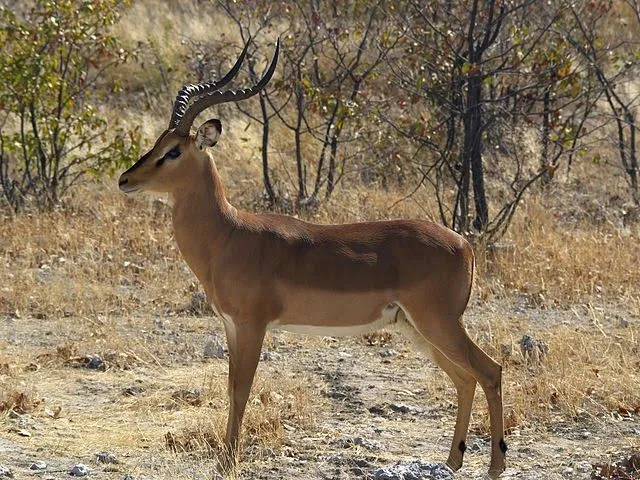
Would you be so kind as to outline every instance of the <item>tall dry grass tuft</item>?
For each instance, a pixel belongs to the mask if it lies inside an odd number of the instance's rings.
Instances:
[[[479,276],[479,287],[483,294],[491,293],[502,295],[520,294],[529,298],[533,304],[543,306],[567,306],[574,303],[584,302],[607,303],[637,298],[640,294],[640,270],[637,266],[638,258],[638,243],[640,236],[640,224],[622,225],[583,219],[569,225],[562,212],[554,212],[550,198],[539,196],[532,198],[523,205],[502,244],[486,251],[479,250],[481,272]]]
[[[277,381],[273,381],[274,371],[269,374],[269,379],[260,371],[253,386],[243,424],[243,442],[252,457],[260,456],[265,449],[282,447],[286,431],[291,432],[307,427],[313,420],[318,401],[304,378],[279,375],[275,374]],[[224,438],[226,423],[226,389],[221,388],[219,379],[212,378],[204,395],[204,401],[201,408],[190,408],[181,412],[184,420],[179,427],[166,433],[164,439],[166,447],[171,451],[188,454],[201,458],[218,458],[224,451]],[[204,404],[215,408],[206,408]]]
[[[640,362],[638,358],[638,338],[640,331],[637,325],[622,323],[601,328],[601,318],[593,312],[594,318],[570,321],[565,318],[557,323],[515,320],[502,312],[485,319],[486,323],[471,325],[471,332],[490,355],[503,365],[503,390],[505,397],[505,429],[510,433],[527,429],[545,431],[565,422],[590,422],[597,423],[609,420],[631,419],[640,412],[640,393],[636,387],[640,382]],[[533,333],[548,345],[548,353],[540,358],[526,356],[520,344],[523,333]],[[484,398],[481,394],[476,396],[475,432],[484,433],[490,432]]]
[[[0,277],[7,279],[0,288],[0,308],[2,314],[17,317],[28,314],[44,319],[54,316],[76,316],[126,312],[135,310],[142,305],[170,306],[174,302],[181,302],[184,292],[174,285],[187,285],[191,279],[171,238],[170,222],[167,207],[164,203],[143,197],[134,199],[119,195],[98,185],[77,194],[70,205],[50,213],[30,214],[7,218],[0,225]]]
[[[0,376],[0,414],[4,414],[9,412],[13,412],[21,415],[34,412],[40,405],[43,401],[34,388],[27,388],[16,384],[16,382],[8,381],[3,381]]]

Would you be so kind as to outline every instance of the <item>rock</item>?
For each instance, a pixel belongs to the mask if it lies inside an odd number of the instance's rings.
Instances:
[[[153,320],[154,328],[158,330],[164,330],[167,328],[168,322],[163,319],[157,318]]]
[[[83,464],[81,463],[77,463],[79,464],[74,465],[69,472],[69,475],[79,477],[83,477],[88,475],[89,471],[87,467]]]
[[[122,391],[122,395],[129,396],[136,396],[144,392],[144,388],[143,387],[134,385],[134,386],[125,387]]]
[[[375,451],[383,448],[382,444],[374,440],[370,440],[363,437],[354,437],[353,444],[361,446],[369,450]]]
[[[223,344],[216,338],[215,339],[211,339],[205,344],[203,354],[204,358],[216,358],[221,359],[225,357],[225,348]]]
[[[201,391],[198,389],[185,389],[176,391],[172,394],[172,399],[180,401],[193,406],[200,406],[203,400]]]
[[[11,470],[3,465],[0,464],[0,478],[14,478],[14,476]]]
[[[398,352],[393,349],[384,349],[379,352],[379,355],[383,358],[385,358],[394,357],[398,355]]]
[[[372,414],[377,415],[384,415],[387,413],[386,412],[383,406],[382,406],[375,405],[369,408],[368,407],[368,411]]]
[[[410,462],[399,462],[390,467],[380,468],[372,472],[372,480],[453,480],[453,471],[447,465],[440,463],[435,463],[420,461],[412,461]]]
[[[95,453],[97,462],[101,463],[110,464],[115,464],[119,463],[118,459],[116,457],[113,453],[103,451],[96,454]]]
[[[355,446],[359,446],[363,447],[368,450],[380,450],[383,448],[382,444],[376,441],[367,439],[361,436],[348,439],[338,439],[330,441],[330,445],[343,449],[349,449]]]
[[[46,462],[42,461],[36,461],[29,466],[30,470],[44,470],[48,467],[47,466]]]
[[[123,480],[135,480],[135,477],[132,475],[127,473],[127,474],[124,475]]]
[[[390,404],[389,406],[394,412],[414,414],[418,414],[423,413],[423,410],[419,408],[413,406],[400,403],[396,404]]]
[[[527,363],[539,364],[543,362],[549,351],[548,345],[544,341],[533,338],[528,335],[524,335],[519,343],[521,352],[523,357]]]
[[[105,370],[106,366],[103,359],[100,355],[94,354],[87,354],[85,358],[87,359],[86,367],[90,369]]]
[[[268,361],[277,360],[280,356],[278,353],[270,351],[263,351],[261,354],[261,360],[264,361]]]
[[[329,463],[336,464],[340,465],[344,463],[344,457],[340,454],[332,454],[324,457],[322,457],[322,459]]]
[[[103,371],[106,371],[107,365],[103,358],[97,354],[86,354],[86,355],[69,359],[67,363],[73,367],[80,368],[84,367],[85,368]]]
[[[593,469],[592,468],[591,462],[585,461],[580,461],[576,466],[577,470],[580,472],[589,472]]]

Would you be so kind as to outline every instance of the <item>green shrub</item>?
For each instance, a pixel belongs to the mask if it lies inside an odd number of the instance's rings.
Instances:
[[[109,84],[106,74],[114,67],[126,61],[128,54],[110,33],[110,27],[119,19],[119,10],[127,4],[126,0],[81,1],[77,0],[37,0],[11,9],[0,5],[0,43],[3,51],[0,57],[0,187],[2,200],[16,211],[28,204],[47,209],[58,203],[68,190],[88,173],[112,171],[138,154],[138,132],[109,124],[94,105],[117,91],[117,85]]]

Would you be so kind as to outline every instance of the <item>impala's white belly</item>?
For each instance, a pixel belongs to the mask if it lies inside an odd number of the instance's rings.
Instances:
[[[304,318],[299,319],[301,323],[291,324],[284,323],[279,320],[272,322],[268,325],[268,329],[284,330],[290,332],[310,335],[331,336],[355,336],[365,334],[378,330],[395,322],[397,313],[400,307],[395,304],[388,304],[382,311],[379,317],[372,321],[367,323],[355,324],[349,324],[348,318],[345,318],[344,325],[331,324],[326,326],[322,325],[307,325],[303,324]]]

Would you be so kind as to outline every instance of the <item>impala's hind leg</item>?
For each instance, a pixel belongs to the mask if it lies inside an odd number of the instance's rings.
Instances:
[[[457,393],[457,416],[451,448],[447,461],[447,465],[456,471],[462,466],[463,458],[466,448],[466,440],[471,414],[476,385],[476,381],[474,377],[451,361],[425,339],[409,322],[405,321],[399,323],[399,329],[413,340],[416,345],[425,351],[437,365],[441,367],[454,383]]]
[[[504,437],[502,393],[501,391],[502,367],[490,357],[470,339],[459,319],[455,319],[440,315],[433,315],[416,320],[407,314],[410,322],[430,344],[452,363],[472,377],[481,385],[488,402],[491,433],[491,461],[489,471],[489,476],[495,478],[505,470],[505,455],[507,448]]]
[[[461,467],[463,462],[463,458],[466,448],[466,439],[469,426],[474,395],[475,394],[476,382],[475,378],[449,360],[436,349],[434,347],[432,355],[435,362],[446,372],[456,386],[458,406],[457,416],[451,449],[446,463],[455,471]]]

